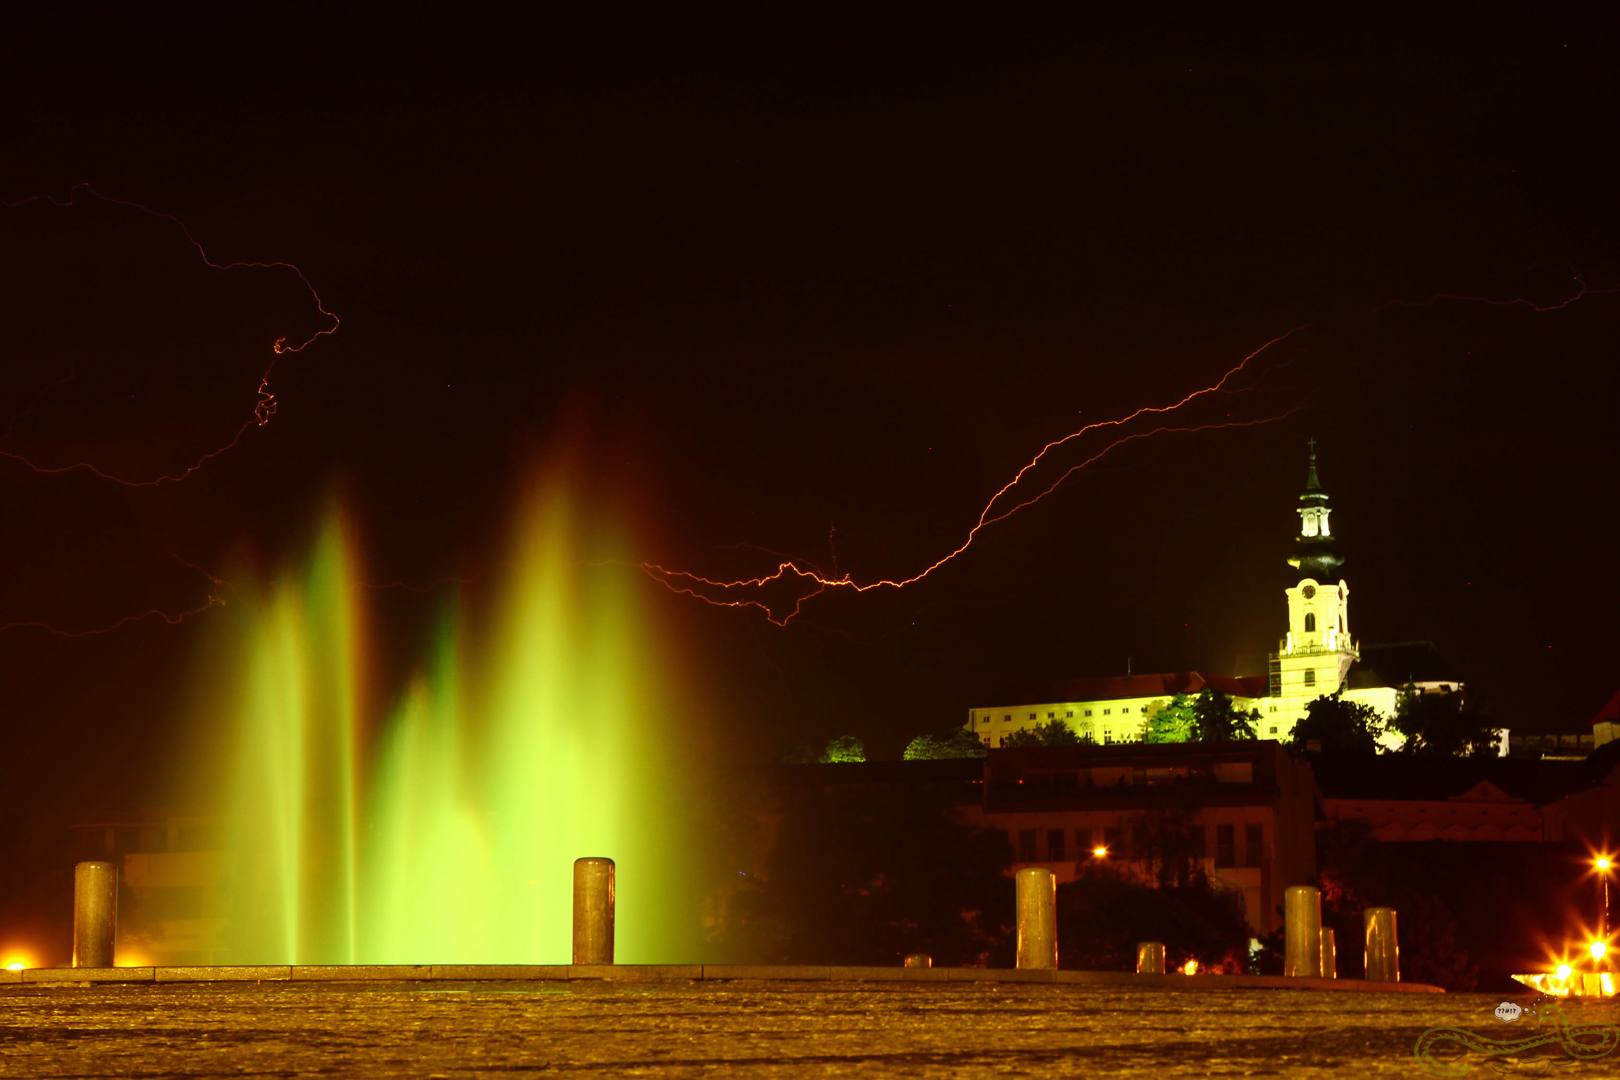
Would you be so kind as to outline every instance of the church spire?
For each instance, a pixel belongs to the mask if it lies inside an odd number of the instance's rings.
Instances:
[[[1317,471],[1315,441],[1313,437],[1308,443],[1308,470],[1306,490],[1300,497],[1301,530],[1296,540],[1296,551],[1288,560],[1289,565],[1298,570],[1303,577],[1309,577],[1323,583],[1338,581],[1337,571],[1344,561],[1335,551],[1329,521],[1330,510],[1328,496],[1321,489]]]

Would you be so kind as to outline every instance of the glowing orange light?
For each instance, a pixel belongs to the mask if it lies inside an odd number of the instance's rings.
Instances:
[[[1608,857],[1600,856],[1595,861],[1595,867],[1600,871],[1608,871],[1611,866],[1611,861]]]
[[[1194,959],[1190,959],[1182,966],[1182,973],[1186,975],[1193,975],[1197,974],[1198,968],[1198,962]]]
[[[1108,854],[1108,848],[1105,846],[1099,846],[1092,849],[1092,855],[1097,858],[1105,858]]]
[[[1607,951],[1607,944],[1601,941],[1594,941],[1589,944],[1588,949],[1593,959],[1602,959]]]
[[[840,577],[826,577],[815,568],[803,569],[793,557],[784,556],[774,572],[752,578],[724,581],[648,563],[636,564],[648,575],[676,593],[688,595],[715,606],[759,608],[774,625],[784,626],[800,613],[804,602],[832,588],[847,588],[859,593],[883,587],[900,589],[921,580],[966,551],[985,528],[1005,520],[1047,497],[1074,474],[1126,443],[1165,433],[1188,433],[1258,425],[1282,419],[1296,410],[1257,420],[1212,422],[1179,427],[1166,425],[1121,436],[1081,462],[1071,466],[1041,491],[1009,507],[998,508],[1002,498],[1022,482],[1052,451],[1097,429],[1123,427],[1140,417],[1171,414],[1208,394],[1240,392],[1228,389],[1228,383],[1261,354],[1310,324],[1302,324],[1266,342],[1225,372],[1215,384],[1190,392],[1171,405],[1142,407],[1121,418],[1095,422],[1045,444],[1013,477],[992,495],[960,545],[910,577],[858,583],[847,573]],[[724,590],[748,588],[760,589],[775,582],[799,579],[815,584],[813,590],[796,599],[790,612],[778,619],[768,604],[754,599],[719,599],[697,591],[701,587]]]
[[[7,951],[0,963],[8,971],[19,971],[38,966],[33,956],[16,949]]]
[[[1570,965],[1566,964],[1560,964],[1556,969],[1556,974],[1559,979],[1564,980],[1568,979],[1572,973],[1572,969]]]

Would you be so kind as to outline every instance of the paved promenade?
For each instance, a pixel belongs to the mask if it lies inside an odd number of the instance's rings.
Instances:
[[[407,1077],[422,1080],[567,1076],[706,1077],[1282,1076],[1425,1077],[1412,1053],[1420,1033],[1437,1025],[1464,1028],[1494,1039],[1533,1035],[1550,1027],[1501,1023],[1490,1015],[1498,999],[1475,995],[1336,993],[1284,990],[1171,991],[1069,984],[737,981],[630,983],[578,980],[570,982],[185,983],[132,985],[17,985],[0,988],[0,1077]],[[1620,1053],[1555,1069],[1564,1077],[1620,1077]],[[1615,1022],[1620,1008],[1606,1002],[1566,1006],[1574,1023]],[[1496,1075],[1477,1052],[1468,1058],[1482,1078]]]

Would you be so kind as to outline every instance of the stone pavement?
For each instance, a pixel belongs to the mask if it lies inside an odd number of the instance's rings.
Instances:
[[[166,1077],[404,1077],[418,1080],[571,1076],[710,1077],[1270,1076],[1426,1077],[1412,1051],[1420,1033],[1435,1026],[1463,1027],[1489,1039],[1521,1038],[1550,1030],[1528,1019],[1506,1025],[1491,1016],[1499,997],[1259,990],[1167,991],[1065,984],[776,982],[754,981],[632,984],[577,980],[572,982],[163,984],[90,986],[26,985],[0,988],[0,1077],[57,1078]],[[1620,1050],[1610,1056],[1554,1069],[1564,1078],[1620,1077]],[[1572,1023],[1617,1022],[1620,1006],[1606,1001],[1565,1004]],[[1477,1052],[1465,1059],[1482,1078],[1496,1075]]]

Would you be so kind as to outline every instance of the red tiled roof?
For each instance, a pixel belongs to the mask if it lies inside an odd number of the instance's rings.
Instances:
[[[1268,690],[1267,676],[1235,676],[1182,672],[1078,679],[1004,689],[975,703],[973,708],[1067,702],[1099,701],[1129,698],[1172,697],[1180,692],[1194,697],[1206,688],[1231,696],[1250,698],[1265,696]]]
[[[1592,725],[1605,722],[1611,723],[1620,722],[1620,692],[1617,692],[1599,711],[1591,721]]]

